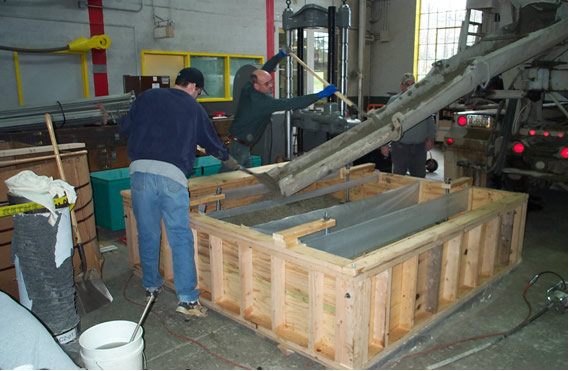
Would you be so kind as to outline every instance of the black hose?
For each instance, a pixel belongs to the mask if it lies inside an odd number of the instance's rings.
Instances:
[[[69,50],[68,46],[56,48],[38,49],[23,48],[17,47],[13,47],[0,45],[0,50],[4,50],[8,51],[26,53],[49,53]]]

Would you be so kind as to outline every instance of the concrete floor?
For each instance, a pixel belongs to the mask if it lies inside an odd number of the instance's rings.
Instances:
[[[528,308],[522,297],[525,286],[535,274],[545,271],[553,271],[567,279],[567,224],[567,191],[549,191],[541,194],[541,209],[530,208],[527,217],[522,263],[498,282],[459,308],[442,322],[424,330],[372,369],[426,369],[437,363],[486,344],[497,338],[488,338],[467,342],[424,354],[401,359],[407,355],[427,351],[434,347],[468,337],[506,331],[515,327],[527,316]],[[252,369],[323,369],[323,366],[295,353],[287,356],[280,352],[275,342],[258,336],[251,330],[211,310],[205,319],[190,318],[175,312],[177,301],[173,292],[161,292],[159,299],[143,324],[147,369],[238,369],[242,367]],[[443,369],[568,369],[568,357],[567,314],[550,309],[530,324],[488,348],[443,367]],[[103,278],[114,298],[113,302],[81,318],[81,330],[106,321],[119,320],[138,321],[143,311],[144,293],[140,279],[132,274],[128,267],[126,246],[117,239],[124,235],[124,231],[112,232],[99,229],[99,240],[118,248],[104,254],[105,261]],[[543,274],[528,291],[527,298],[535,315],[546,303],[546,290],[559,280],[554,274]],[[76,352],[78,345],[73,344],[67,348],[73,358],[80,362]],[[442,177],[440,168],[436,173],[428,174],[428,178]],[[441,165],[442,159],[438,153],[433,155]]]

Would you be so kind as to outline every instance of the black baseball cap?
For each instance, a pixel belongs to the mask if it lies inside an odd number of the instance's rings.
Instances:
[[[178,74],[175,83],[178,84],[185,81],[191,83],[195,83],[197,87],[201,88],[203,92],[207,95],[209,95],[205,89],[204,78],[202,72],[196,68],[190,67],[181,70]]]

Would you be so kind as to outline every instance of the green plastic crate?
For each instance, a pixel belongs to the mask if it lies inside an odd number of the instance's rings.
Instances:
[[[190,177],[191,178],[202,176],[213,175],[218,173],[221,167],[221,161],[211,156],[204,156],[200,157],[196,157],[194,164],[194,170]],[[261,166],[262,161],[260,156],[251,155],[252,163],[252,167],[256,167]]]
[[[124,219],[124,213],[120,191],[130,188],[130,183],[129,168],[115,169],[90,173],[91,183],[92,184],[96,225],[112,231],[120,230],[125,228]],[[196,177],[217,174],[221,166],[221,162],[217,159],[211,156],[204,156],[195,158],[194,171],[190,177]],[[261,156],[251,156],[253,167],[261,166]]]
[[[196,158],[196,163],[194,166],[194,168],[198,167],[202,169],[202,176],[217,174],[221,167],[221,161],[213,157],[209,156],[205,156]]]
[[[115,169],[90,173],[91,182],[93,193],[95,216],[96,225],[112,231],[120,230],[125,228],[124,218],[123,201],[119,191],[130,189],[130,180],[128,168]]]

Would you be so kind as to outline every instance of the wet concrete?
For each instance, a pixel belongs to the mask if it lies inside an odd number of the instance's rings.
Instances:
[[[321,209],[340,204],[340,201],[332,196],[325,195],[322,196],[278,206],[272,207],[241,215],[239,215],[223,219],[223,221],[238,225],[251,226],[281,219],[290,216],[308,212],[314,210]]]

